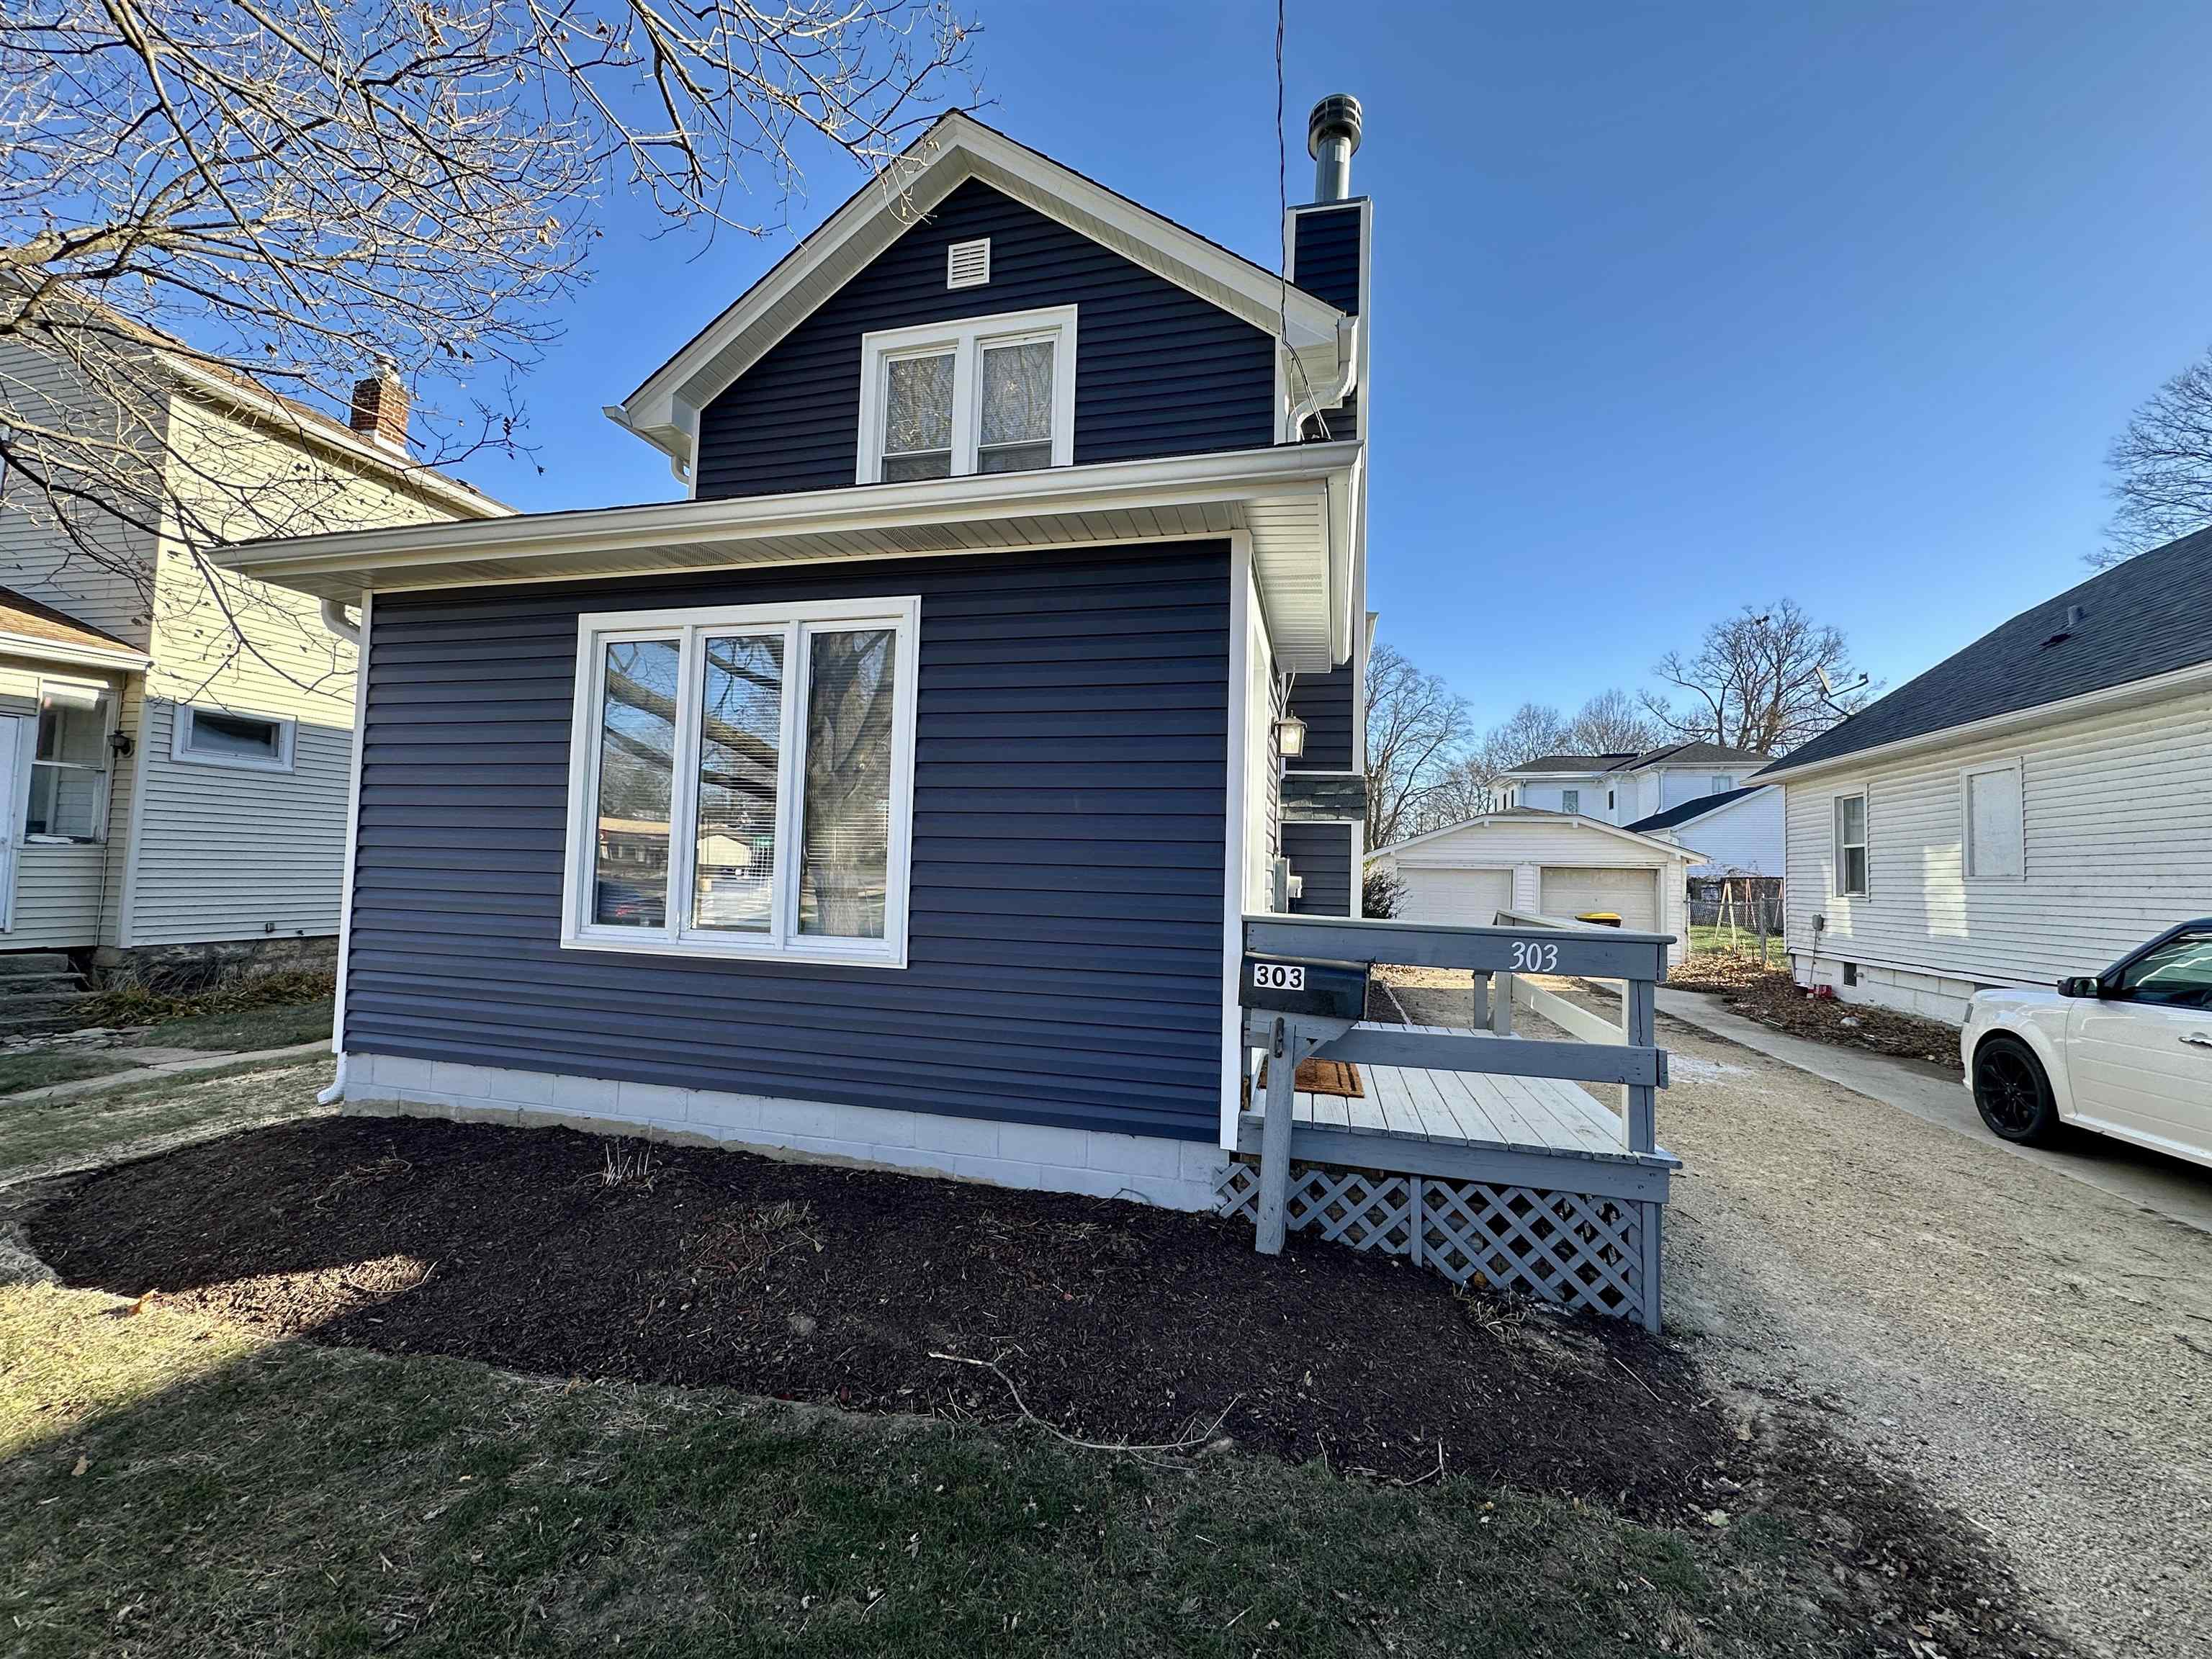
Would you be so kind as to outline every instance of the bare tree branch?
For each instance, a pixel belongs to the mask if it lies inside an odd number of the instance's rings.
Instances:
[[[1647,713],[1678,739],[1711,741],[1771,755],[1782,755],[1870,702],[1880,688],[1873,684],[1844,690],[1859,678],[1841,630],[1816,623],[1787,598],[1763,611],[1747,605],[1738,613],[1711,625],[1694,656],[1670,651],[1654,665],[1653,673],[1679,695],[1645,692],[1642,702]],[[1822,686],[1822,674],[1837,690],[1833,700]]]
[[[199,563],[221,542],[348,524],[339,474],[270,482],[252,466],[246,438],[276,429],[305,441],[346,409],[351,386],[380,358],[412,392],[408,465],[446,468],[486,451],[526,453],[513,384],[560,336],[547,308],[585,281],[602,200],[618,189],[649,204],[664,224],[763,233],[781,227],[809,144],[826,143],[896,198],[900,154],[947,104],[973,101],[969,26],[942,0],[10,0],[0,9],[0,462],[10,509],[37,514],[89,568],[143,587],[146,542],[156,535]],[[179,384],[258,389],[260,433],[240,434],[236,453],[174,442],[166,416]]]
[[[2127,428],[2108,451],[2107,465],[2117,476],[2111,489],[2116,503],[2105,548],[2087,558],[2092,566],[2105,568],[2212,524],[2212,350],[2170,380],[2135,412]]]
[[[1437,676],[1423,672],[1389,644],[1378,644],[1369,660],[1367,679],[1366,751],[1368,797],[1367,847],[1381,848],[1425,827],[1424,805],[1448,779],[1468,731],[1468,707]]]

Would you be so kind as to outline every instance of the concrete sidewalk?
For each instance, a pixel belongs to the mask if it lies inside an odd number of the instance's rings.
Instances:
[[[2212,1234],[2212,1170],[2139,1149],[2104,1136],[2080,1133],[2051,1150],[2015,1146],[1988,1133],[1957,1073],[1934,1065],[1832,1046],[1789,1035],[1729,1012],[1713,996],[1661,987],[1656,994],[1660,1013],[2014,1156],[2029,1159],[2113,1196],[2200,1231]]]
[[[138,1069],[111,1073],[0,1097],[0,1110],[21,1104],[33,1104],[96,1093],[167,1077],[184,1076],[246,1065],[307,1060],[318,1054],[331,1056],[330,1042],[325,1039],[271,1049],[234,1051],[198,1051],[155,1048],[121,1048],[97,1052],[134,1061]]]

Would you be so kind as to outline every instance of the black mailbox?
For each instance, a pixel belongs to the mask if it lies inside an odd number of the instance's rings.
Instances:
[[[1248,954],[1242,959],[1239,1003],[1248,1009],[1356,1022],[1365,1018],[1369,968],[1364,963],[1291,958]]]

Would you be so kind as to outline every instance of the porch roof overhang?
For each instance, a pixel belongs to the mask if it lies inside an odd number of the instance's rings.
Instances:
[[[370,593],[1069,546],[1245,536],[1276,654],[1287,672],[1322,672],[1349,657],[1352,647],[1355,533],[1364,448],[1354,441],[769,495],[665,503],[409,526],[239,544],[217,550],[214,560],[240,574],[321,598],[349,602]]]

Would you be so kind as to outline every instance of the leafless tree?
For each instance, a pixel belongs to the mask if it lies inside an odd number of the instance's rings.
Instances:
[[[1424,806],[1447,780],[1468,732],[1468,707],[1437,675],[1424,672],[1390,645],[1377,645],[1368,665],[1366,728],[1367,847],[1383,847],[1425,827]]]
[[[2092,565],[2104,568],[2212,524],[2212,350],[2204,356],[2179,372],[2138,409],[2108,453],[2107,464],[2116,476],[2111,489],[2116,502],[2105,548],[2087,558]]]
[[[1616,687],[1591,697],[1566,725],[1559,747],[1565,752],[1594,754],[1643,752],[1664,740],[1664,729],[1624,690]]]
[[[1717,742],[1764,753],[1780,755],[1832,726],[1871,700],[1880,687],[1852,684],[1859,679],[1842,631],[1817,623],[1787,598],[1763,611],[1749,605],[1711,626],[1693,656],[1670,651],[1654,666],[1654,676],[1675,688],[1679,696],[1646,692],[1642,701],[1650,716],[1677,738]],[[1822,687],[1824,672],[1834,694]]]
[[[220,540],[325,527],[315,487],[272,492],[218,449],[173,447],[162,418],[180,376],[205,386],[264,389],[258,419],[312,437],[319,410],[341,410],[374,354],[413,391],[410,453],[424,467],[523,444],[513,383],[559,335],[547,308],[586,277],[599,203],[612,191],[647,203],[665,227],[773,230],[804,184],[799,155],[814,139],[851,158],[896,200],[904,147],[947,104],[969,98],[969,32],[947,0],[696,0],[669,9],[646,0],[9,0],[0,9],[0,455],[10,508],[40,514],[81,558],[118,580],[148,583],[138,548],[157,530],[198,558]]]

